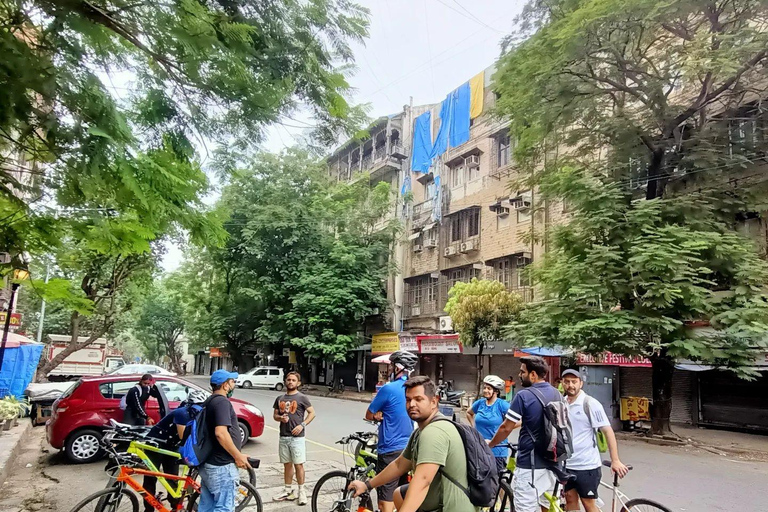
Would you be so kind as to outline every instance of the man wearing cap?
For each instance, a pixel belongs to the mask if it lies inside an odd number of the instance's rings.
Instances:
[[[210,382],[213,394],[207,402],[205,414],[208,422],[208,432],[214,432],[213,446],[211,453],[199,469],[201,480],[201,494],[197,512],[220,512],[235,511],[235,494],[240,478],[237,468],[248,468],[247,456],[240,452],[241,436],[235,411],[228,399],[234,391],[238,374],[221,369],[214,372],[211,376]]]
[[[599,512],[597,501],[600,482],[602,474],[601,469],[602,462],[598,440],[598,431],[604,435],[611,459],[611,470],[623,478],[629,470],[620,460],[615,436],[601,403],[582,391],[583,381],[581,374],[576,370],[570,369],[563,372],[562,381],[568,405],[573,437],[573,453],[567,462],[568,472],[576,475],[576,480],[566,484],[566,511],[580,511],[579,501],[580,499],[586,512]]]
[[[151,374],[144,374],[138,383],[130,389],[124,398],[124,403],[121,402],[121,406],[124,410],[123,422],[127,424],[136,426],[145,425],[154,425],[154,420],[147,414],[146,405],[150,397],[155,397],[158,401],[160,417],[164,417],[167,412],[167,400],[155,384],[155,380]]]

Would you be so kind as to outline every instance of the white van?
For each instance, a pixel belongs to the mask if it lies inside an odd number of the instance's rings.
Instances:
[[[282,369],[277,367],[272,366],[270,367],[257,367],[239,375],[236,381],[237,386],[247,389],[253,387],[265,387],[281,391],[284,387],[284,374]]]

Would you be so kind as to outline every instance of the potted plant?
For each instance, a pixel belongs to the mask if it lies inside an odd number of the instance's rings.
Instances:
[[[3,430],[8,430],[13,426],[17,424],[19,416],[28,410],[28,403],[26,401],[20,401],[12,396],[8,396],[0,400],[0,420],[3,421]]]

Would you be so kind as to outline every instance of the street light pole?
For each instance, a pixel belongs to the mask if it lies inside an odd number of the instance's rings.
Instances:
[[[40,313],[39,323],[36,341],[41,344],[42,337],[45,314],[46,306],[46,301],[43,297],[42,301]],[[50,263],[47,263],[46,267],[45,284],[47,284],[49,280]]]
[[[14,302],[16,294],[19,284],[15,283],[12,286],[12,290],[3,330],[2,341],[0,344],[0,372],[2,369],[7,342],[7,339],[9,331]]]

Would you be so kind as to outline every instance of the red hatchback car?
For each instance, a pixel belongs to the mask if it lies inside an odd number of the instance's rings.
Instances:
[[[102,455],[99,445],[99,441],[110,420],[123,421],[123,412],[120,408],[120,401],[127,391],[139,381],[141,375],[105,375],[81,378],[53,404],[51,417],[46,424],[47,440],[54,448],[63,449],[70,460],[76,463],[85,463],[99,459]],[[239,421],[239,426],[244,439],[261,436],[264,428],[264,418],[262,413],[255,405],[232,397],[231,401]],[[174,376],[155,375],[156,383],[165,393],[171,409],[175,409],[186,397],[190,388],[207,392],[194,384]],[[156,399],[150,397],[147,407],[149,414],[155,421],[159,421],[159,408]]]

